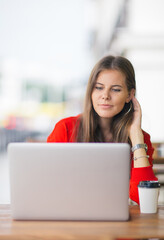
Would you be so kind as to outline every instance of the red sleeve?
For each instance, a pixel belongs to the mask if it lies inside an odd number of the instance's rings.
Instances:
[[[149,160],[151,165],[147,167],[138,168],[134,168],[133,165],[133,160],[132,163],[131,173],[130,186],[130,199],[138,203],[139,205],[138,189],[138,185],[140,181],[151,180],[158,180],[155,176],[153,172],[152,166],[153,166],[152,160],[153,161],[152,157],[154,150],[151,143],[150,139],[150,135],[148,133],[144,132],[143,131],[144,135],[144,142],[147,144],[148,148],[147,154],[149,155]]]

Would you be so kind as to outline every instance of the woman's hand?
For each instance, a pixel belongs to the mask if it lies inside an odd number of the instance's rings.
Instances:
[[[143,144],[144,142],[144,136],[142,131],[141,126],[142,113],[140,105],[136,98],[133,96],[132,100],[134,108],[133,120],[131,125],[129,128],[129,137],[131,141],[132,145],[133,146],[135,146],[137,144]],[[149,160],[148,160],[146,152],[144,148],[140,148],[136,150],[135,150],[133,154],[133,158],[134,157],[138,159],[134,161],[134,168],[145,167],[150,166]]]
[[[135,97],[134,95],[132,99],[134,109],[133,118],[133,120],[131,126],[129,128],[129,136],[131,140],[132,144],[132,145],[136,145],[135,144],[143,142],[143,134],[141,128],[142,113],[140,105],[138,101]]]
[[[141,124],[142,114],[141,107],[137,99],[135,98],[137,97],[133,97],[132,99],[134,111],[133,116],[133,121],[131,125],[131,127],[140,128],[141,128]]]

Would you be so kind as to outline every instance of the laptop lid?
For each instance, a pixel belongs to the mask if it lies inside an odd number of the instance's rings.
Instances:
[[[15,219],[34,220],[120,220],[128,220],[129,216],[129,205],[128,207],[129,191],[130,159],[130,148],[128,144],[118,143],[10,143],[8,147],[8,154],[10,165],[10,184],[12,217]]]

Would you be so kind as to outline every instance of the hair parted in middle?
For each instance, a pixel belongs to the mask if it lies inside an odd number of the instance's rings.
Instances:
[[[99,61],[94,67],[90,75],[87,87],[84,105],[84,109],[80,119],[80,123],[77,131],[76,138],[76,142],[104,142],[103,133],[102,135],[101,129],[99,125],[99,117],[95,111],[93,107],[91,96],[96,83],[98,77],[101,72],[105,70],[115,70],[119,71],[124,74],[126,78],[125,81],[129,94],[132,89],[136,89],[135,74],[133,66],[129,60],[121,56],[106,56]],[[110,128],[112,132],[113,137],[112,142],[129,142],[131,145],[128,135],[128,128],[132,122],[133,116],[133,105],[131,100],[129,103],[125,103],[123,110],[115,116],[113,117],[112,122]]]

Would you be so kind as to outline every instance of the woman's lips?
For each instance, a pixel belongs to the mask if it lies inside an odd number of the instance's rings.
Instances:
[[[99,104],[100,107],[105,109],[109,109],[113,107],[113,105],[107,104]]]

